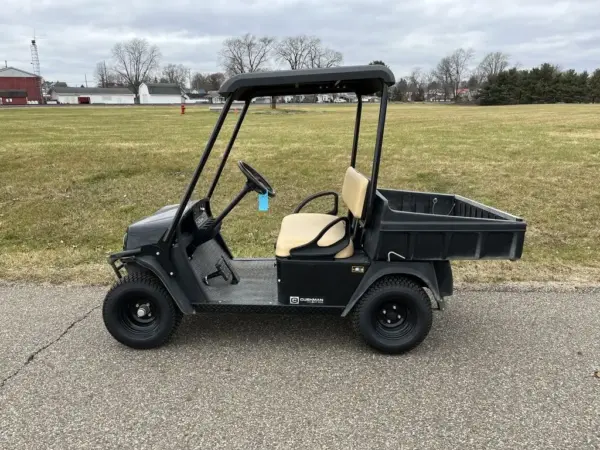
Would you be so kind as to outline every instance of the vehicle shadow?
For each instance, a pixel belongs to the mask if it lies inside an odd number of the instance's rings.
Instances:
[[[172,342],[173,346],[196,346],[200,345],[236,347],[270,347],[274,345],[292,347],[299,349],[304,347],[316,351],[336,349],[342,351],[350,349],[354,352],[361,349],[367,352],[374,352],[354,330],[349,317],[344,318],[337,315],[302,314],[228,313],[204,313],[185,317]],[[446,352],[457,346],[464,349],[468,348],[471,342],[480,342],[482,330],[470,321],[468,311],[457,308],[450,308],[443,312],[435,312],[431,331],[423,343],[411,352]]]
[[[204,313],[185,317],[173,341],[173,345],[197,345],[199,341],[205,344],[257,346],[274,344],[288,346],[322,346],[330,348],[335,345],[344,347],[356,345],[357,337],[353,331],[349,318],[343,318],[337,315],[301,314],[229,313]]]

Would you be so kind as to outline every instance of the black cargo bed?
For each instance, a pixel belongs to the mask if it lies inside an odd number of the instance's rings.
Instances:
[[[372,222],[365,231],[365,249],[371,258],[378,260],[440,260],[463,259],[503,259],[516,260],[521,258],[526,228],[526,222],[521,218],[458,195],[379,189],[374,207]]]

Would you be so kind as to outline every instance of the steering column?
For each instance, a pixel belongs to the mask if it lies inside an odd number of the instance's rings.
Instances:
[[[214,219],[213,226],[215,227],[219,225],[222,221],[241,200],[249,193],[253,191],[263,195],[267,194],[271,198],[275,197],[275,191],[267,180],[253,168],[243,161],[239,161],[238,166],[241,172],[245,175],[247,180],[243,188],[236,196],[229,205],[227,205],[221,213]]]

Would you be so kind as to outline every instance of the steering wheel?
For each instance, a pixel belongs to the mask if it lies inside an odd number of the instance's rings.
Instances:
[[[269,182],[253,168],[249,165],[242,161],[238,161],[238,166],[241,171],[245,176],[249,184],[250,184],[254,191],[260,194],[268,194],[268,196],[272,198],[275,197],[275,192]]]

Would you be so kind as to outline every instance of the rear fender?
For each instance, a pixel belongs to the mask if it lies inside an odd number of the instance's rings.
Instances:
[[[442,262],[387,262],[377,261],[372,263],[347,305],[342,313],[342,317],[347,316],[359,300],[371,286],[375,282],[383,277],[391,275],[407,275],[420,281],[424,287],[428,288],[432,293],[439,309],[443,309],[443,296],[452,295],[452,275],[450,267],[450,263],[446,261]]]

